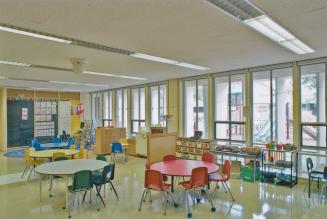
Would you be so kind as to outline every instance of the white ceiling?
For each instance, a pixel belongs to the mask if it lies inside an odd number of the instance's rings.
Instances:
[[[58,0],[54,1],[34,0],[0,0],[0,22],[87,41],[132,51],[139,52],[203,66],[211,68],[207,71],[198,71],[176,66],[143,60],[123,55],[92,49],[42,40],[0,31],[0,60],[8,60],[43,65],[67,68],[71,68],[69,58],[84,58],[88,59],[87,70],[134,76],[147,78],[147,81],[142,81],[90,75],[76,75],[71,72],[64,72],[42,69],[0,65],[0,76],[29,79],[66,81],[82,83],[103,84],[107,87],[99,87],[72,85],[61,85],[43,82],[31,82],[0,79],[0,85],[12,86],[68,89],[90,91],[119,87],[176,78],[243,68],[325,56],[327,55],[327,0],[321,0],[252,0],[252,2],[300,39],[312,47],[316,52],[312,54],[299,56],[284,48],[243,25],[204,0],[96,0],[81,0],[77,1]]]

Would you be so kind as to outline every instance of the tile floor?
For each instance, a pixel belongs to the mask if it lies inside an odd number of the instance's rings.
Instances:
[[[193,218],[233,218],[275,219],[292,218],[296,219],[301,218],[309,219],[316,218],[322,219],[327,217],[327,205],[319,205],[317,199],[317,195],[308,200],[307,195],[303,193],[304,184],[299,184],[291,189],[287,187],[276,186],[268,184],[254,183],[244,182],[238,179],[232,179],[230,184],[236,200],[233,204],[228,196],[222,190],[215,194],[214,203],[217,209],[215,213],[210,212],[210,206],[207,202],[193,206]],[[24,168],[25,164],[23,158],[7,158],[0,154],[0,219],[17,219],[15,218],[32,219],[45,218],[48,219],[67,218],[68,214],[62,207],[65,201],[65,184],[63,180],[56,180],[53,191],[54,196],[50,199],[46,190],[48,184],[47,180],[43,182],[44,191],[42,204],[39,200],[39,183],[35,174],[34,180],[28,182],[20,180],[20,174]],[[144,169],[145,159],[131,157],[129,161],[125,164],[118,163],[116,167],[116,178],[114,183],[120,198],[119,202],[109,188],[106,193],[105,201],[107,206],[99,211],[96,210],[96,203],[75,206],[72,212],[72,218],[99,218],[132,219],[186,218],[186,209],[181,206],[178,208],[168,207],[166,216],[162,215],[163,210],[161,207],[162,202],[158,193],[152,193],[153,202],[145,202],[141,212],[137,211],[143,187]],[[178,191],[174,194],[178,197]]]

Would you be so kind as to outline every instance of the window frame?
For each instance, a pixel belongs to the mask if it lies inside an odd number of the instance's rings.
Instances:
[[[215,75],[213,78],[213,100],[214,120],[213,126],[214,134],[214,140],[225,142],[239,143],[243,143],[243,145],[246,141],[246,137],[245,140],[232,140],[232,134],[231,129],[232,131],[232,125],[243,125],[245,131],[246,123],[246,118],[243,110],[243,116],[244,120],[242,121],[232,121],[232,117],[231,102],[232,99],[231,90],[232,77],[236,75],[242,75],[244,76],[243,81],[243,86],[245,86],[245,74],[240,72],[241,73],[231,74]],[[216,120],[216,78],[220,78],[218,77],[228,77],[228,105],[229,107],[228,112],[228,120]],[[228,139],[221,138],[217,138],[216,134],[218,124],[228,124],[229,135]],[[243,101],[243,109],[244,107],[246,102],[245,101],[245,87],[243,87],[242,97]]]
[[[149,108],[150,120],[150,124],[151,126],[160,124],[162,127],[166,127],[166,125],[167,125],[165,120],[161,121],[160,120],[161,115],[160,114],[160,109],[163,108],[167,108],[167,90],[168,88],[167,83],[160,83],[158,84],[157,84],[149,86],[148,91],[149,89]],[[153,123],[152,112],[152,93],[151,88],[152,88],[155,87],[157,88],[158,98],[158,106],[157,111],[158,109],[158,119],[159,123],[157,124]],[[165,86],[165,90],[164,95],[166,96],[165,98],[165,102],[166,102],[163,107],[161,106],[160,101],[162,96],[160,93],[160,88],[163,86]],[[163,110],[166,111],[167,114],[167,110]],[[162,116],[164,116],[163,114]]]
[[[122,128],[128,128],[124,126],[126,122],[125,114],[124,111],[127,106],[125,106],[125,102],[127,103],[127,100],[125,101],[125,92],[127,92],[127,90],[123,88],[121,89],[117,89],[115,93],[116,93],[116,122],[116,126]],[[120,108],[118,104],[119,104],[118,100],[118,96],[120,92],[121,94],[121,115],[119,115],[119,108]],[[119,124],[119,116],[121,116],[122,120],[121,124]],[[126,97],[127,98],[127,94]]]
[[[133,87],[135,88],[131,88],[130,96],[131,98],[131,102],[130,100],[131,105],[130,109],[131,109],[130,129],[132,134],[138,133],[133,129],[133,125],[136,121],[138,124],[139,129],[141,127],[141,123],[144,123],[144,127],[145,125],[146,119],[145,121],[146,115],[143,116],[145,116],[144,119],[141,119],[141,94],[140,90],[143,89],[144,91],[144,99],[146,102],[145,98],[146,96],[145,91],[145,87]],[[134,99],[132,97],[133,93],[133,90],[137,90],[138,98],[137,109],[138,107],[138,119],[134,119],[133,116],[134,107],[133,104],[134,103],[133,101]],[[146,104],[144,101],[144,109],[145,111],[145,106]]]
[[[103,97],[102,98],[103,102],[103,106],[102,119],[103,126],[105,126],[105,123],[108,122],[108,126],[112,126],[113,119],[112,112],[112,102],[113,104],[112,98],[113,94],[112,96],[112,91],[110,90],[108,91],[106,91],[102,93]],[[107,99],[106,101],[108,101],[108,109],[105,109],[105,98],[105,94],[107,94]],[[103,112],[107,111],[108,117],[109,118],[104,118],[105,113]]]
[[[325,138],[326,145],[325,146],[321,146],[315,145],[317,146],[304,145],[303,142],[303,127],[306,126],[313,126],[318,128],[321,127],[325,127],[326,131],[326,138],[327,138],[327,108],[325,105],[325,122],[319,122],[321,121],[313,122],[302,122],[302,67],[305,66],[315,65],[320,64],[324,64],[325,72],[325,101],[324,101],[326,106],[327,100],[327,91],[326,87],[327,83],[327,61],[322,60],[321,62],[307,62],[299,63],[299,67],[300,87],[300,114],[301,114],[300,119],[301,117],[300,126],[300,147],[304,149],[319,150],[327,150],[327,139],[326,140]]]

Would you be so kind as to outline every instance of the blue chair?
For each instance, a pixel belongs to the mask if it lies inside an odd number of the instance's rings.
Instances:
[[[37,142],[35,142],[33,146],[35,149],[35,151],[40,151],[41,149],[41,144]]]
[[[115,168],[115,164],[112,164],[105,166],[102,172],[102,174],[97,174],[92,176],[92,185],[94,185],[96,189],[97,194],[101,201],[104,206],[105,206],[105,204],[102,197],[100,193],[102,186],[104,186],[107,184],[109,184],[112,190],[114,191],[117,198],[119,201],[119,198],[116,190],[112,182],[114,179]],[[108,174],[110,174],[109,178],[108,175]]]
[[[72,140],[69,140],[67,144],[67,147],[65,148],[69,149],[71,145],[73,145],[76,143]],[[76,145],[75,146],[75,150],[77,148]]]
[[[62,142],[60,138],[56,138],[56,140],[55,138],[53,143],[57,144],[61,144],[61,142]]]
[[[40,142],[36,139],[33,139],[31,142],[31,147],[35,147],[34,146],[35,143],[39,143]]]
[[[125,154],[122,147],[121,143],[115,142],[113,143],[112,144],[112,148],[111,159],[114,163],[116,160],[116,154],[122,154],[123,156],[123,163],[125,160]]]

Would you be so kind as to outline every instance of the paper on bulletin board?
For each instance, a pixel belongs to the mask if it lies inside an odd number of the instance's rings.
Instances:
[[[58,104],[58,132],[60,135],[64,131],[67,133],[65,134],[70,134],[71,120],[71,102],[69,101],[59,101]]]
[[[28,120],[28,108],[22,108],[22,120]]]

